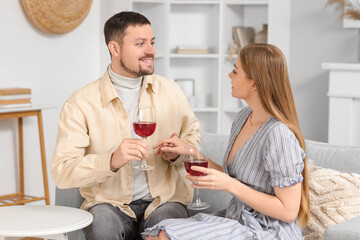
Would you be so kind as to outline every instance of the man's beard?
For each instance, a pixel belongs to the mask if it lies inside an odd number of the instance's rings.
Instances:
[[[121,57],[120,62],[121,67],[128,73],[135,76],[136,77],[138,77],[146,75],[150,75],[154,73],[154,67],[151,69],[146,70],[141,68],[141,66],[139,63],[139,70],[137,71],[135,71],[126,66]],[[144,57],[153,57],[153,55],[147,55]]]

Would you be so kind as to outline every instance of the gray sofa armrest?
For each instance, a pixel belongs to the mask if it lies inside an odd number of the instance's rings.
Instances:
[[[56,187],[55,201],[55,205],[62,206],[74,207],[75,208],[80,208],[80,207],[84,200],[85,199],[81,196],[78,188],[62,189]]]
[[[325,230],[324,239],[325,240],[359,240],[360,238],[360,216],[357,216],[357,217],[350,219],[346,221],[329,227]]]
[[[82,196],[81,196],[78,188],[62,189],[60,189],[56,187],[55,201],[55,205],[62,206],[72,207],[76,208],[80,208],[80,207],[84,200]],[[69,240],[85,240],[85,233],[83,229],[79,229],[81,230],[74,231],[67,234]]]

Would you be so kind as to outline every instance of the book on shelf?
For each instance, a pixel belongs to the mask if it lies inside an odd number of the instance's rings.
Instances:
[[[0,88],[0,96],[15,95],[31,94],[31,89],[29,88]]]
[[[0,98],[0,104],[4,105],[9,104],[18,104],[31,103],[31,98],[27,98],[23,99],[18,99],[2,100]]]
[[[181,54],[208,54],[208,47],[206,46],[178,46],[176,49],[176,53]]]
[[[239,50],[249,44],[254,42],[255,35],[255,31],[254,28],[250,27],[238,26],[236,26],[232,28],[233,32],[233,38],[235,42],[238,47]]]
[[[21,99],[27,99],[31,98],[31,94],[20,94],[16,95],[0,95],[0,100],[6,100]]]
[[[0,108],[4,108],[23,107],[27,107],[31,106],[31,89],[29,88],[0,88]]]

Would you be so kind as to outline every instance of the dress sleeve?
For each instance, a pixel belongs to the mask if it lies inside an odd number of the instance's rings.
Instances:
[[[269,133],[266,145],[266,152],[264,162],[265,166],[265,170],[269,172],[270,176],[270,185],[273,187],[279,187],[281,188],[288,187],[303,181],[302,171],[304,167],[303,159],[305,158],[305,153],[301,147],[294,133],[284,124],[278,124],[271,129]]]

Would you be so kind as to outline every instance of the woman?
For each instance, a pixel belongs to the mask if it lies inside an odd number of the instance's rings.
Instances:
[[[218,190],[225,190],[234,195],[224,212],[212,215],[201,213],[187,219],[171,219],[165,220],[151,228],[145,230],[143,236],[149,239],[289,239],[302,239],[300,226],[304,226],[308,223],[309,215],[309,202],[304,139],[301,133],[288,76],[285,58],[280,50],[276,46],[265,44],[251,44],[242,49],[234,65],[234,70],[228,75],[231,79],[233,97],[244,99],[249,106],[238,113],[233,123],[229,142],[222,167],[209,160],[209,169],[193,166],[192,170],[201,171],[206,175],[196,177],[188,175],[185,177],[195,184],[193,188],[202,188]],[[183,153],[186,143],[175,136],[165,140],[155,147],[160,147],[159,151]]]

